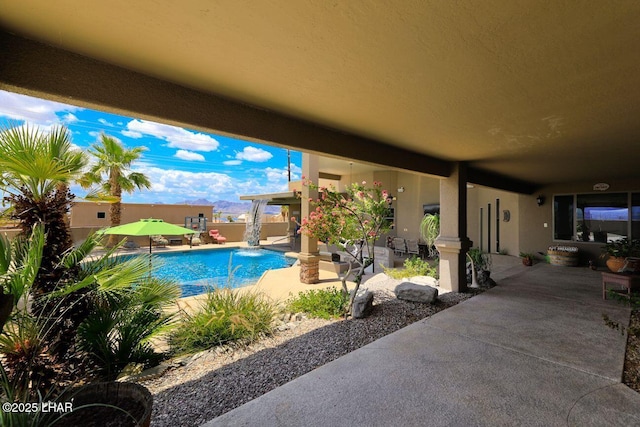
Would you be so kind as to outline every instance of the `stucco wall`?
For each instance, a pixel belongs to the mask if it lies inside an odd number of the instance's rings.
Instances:
[[[162,219],[166,222],[180,225],[184,225],[185,217],[190,216],[196,217],[202,214],[210,221],[212,217],[212,210],[213,206],[203,205],[182,205],[148,204],[137,204],[123,203],[122,208],[121,224],[137,221],[144,218],[157,218]],[[110,205],[106,203],[76,202],[72,208],[70,213],[72,227],[106,227],[110,225],[109,212]],[[105,212],[105,218],[101,219],[97,218],[97,212]]]
[[[439,204],[439,196],[440,192],[439,179],[410,173],[398,172],[397,185],[393,195],[397,197],[397,201],[393,204],[396,206],[397,236],[407,239],[420,239],[419,225],[423,217],[423,204]],[[404,192],[398,194],[397,189],[404,186]]]
[[[244,234],[246,227],[245,223],[216,223],[212,224],[208,224],[208,230],[217,229],[223,236],[227,238],[227,242],[239,242],[244,240]],[[270,223],[262,223],[260,238],[265,240],[271,236],[287,236],[288,222],[272,222]],[[72,227],[71,230],[73,241],[76,244],[84,240],[90,233],[98,230],[98,227]],[[148,236],[126,236],[127,239],[135,242],[142,246],[148,245],[149,241]],[[181,236],[167,236],[165,238],[172,239],[182,238],[183,244],[188,244],[188,239]],[[205,236],[205,241],[209,240]]]
[[[593,185],[598,182],[607,182],[610,186],[606,193],[610,193],[634,191],[640,191],[640,180],[610,180],[604,179],[600,181],[582,182],[548,186],[543,188],[532,196],[519,195],[520,206],[519,221],[521,225],[519,232],[522,251],[535,253],[539,251],[545,253],[549,245],[557,244],[569,244],[580,248],[580,260],[584,265],[589,259],[596,260],[602,265],[604,260],[600,259],[603,243],[557,241],[553,241],[553,195],[570,194],[601,193],[593,190]],[[545,203],[539,208],[535,200],[538,195],[545,196]],[[546,222],[547,228],[543,227]]]
[[[468,199],[467,213],[468,221],[468,236],[473,242],[473,247],[480,247],[486,251],[488,247],[488,241],[489,237],[487,231],[488,221],[491,221],[491,231],[490,235],[491,243],[490,248],[492,253],[496,253],[496,214],[500,220],[500,249],[511,255],[518,255],[520,250],[519,233],[518,228],[520,223],[519,218],[520,202],[518,194],[479,186],[467,189]],[[482,241],[480,237],[480,207],[483,211],[482,224]],[[491,204],[491,216],[489,219],[487,213],[488,204]],[[496,199],[500,200],[499,212],[496,211]],[[505,211],[509,211],[509,221],[505,221]]]

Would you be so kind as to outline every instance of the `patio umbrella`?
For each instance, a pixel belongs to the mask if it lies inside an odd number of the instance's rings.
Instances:
[[[171,235],[194,234],[198,232],[187,228],[164,222],[163,220],[150,218],[148,219],[142,219],[136,222],[130,223],[108,228],[99,233],[104,234],[134,236],[149,236],[149,251],[151,254],[152,241],[151,236],[156,235]]]

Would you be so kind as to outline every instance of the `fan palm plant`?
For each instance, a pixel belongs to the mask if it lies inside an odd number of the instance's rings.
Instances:
[[[56,268],[63,253],[72,247],[72,240],[66,218],[73,196],[68,190],[68,186],[81,172],[87,163],[87,158],[82,151],[74,149],[67,129],[63,127],[54,128],[48,133],[41,132],[37,128],[26,126],[14,126],[0,130],[0,188],[9,195],[4,199],[11,204],[6,214],[19,221],[23,234],[28,235],[36,224],[43,224],[46,240],[39,272],[32,289],[36,296],[52,291],[64,273]]]
[[[38,393],[50,393],[58,387],[77,380],[96,379],[114,379],[130,362],[148,366],[158,361],[161,357],[150,344],[150,340],[167,330],[173,318],[166,309],[179,295],[179,288],[171,281],[154,279],[150,274],[151,265],[149,257],[145,256],[122,260],[112,256],[117,247],[94,259],[88,255],[99,243],[99,238],[91,236],[78,247],[65,253],[61,261],[63,268],[77,267],[77,276],[46,296],[54,309],[46,315],[34,313],[27,302],[16,304],[20,299],[28,297],[30,286],[37,270],[44,240],[42,227],[36,227],[29,239],[20,239],[10,242],[0,235],[0,285],[13,296],[14,308],[7,326],[0,336],[0,351],[7,376],[13,390],[24,396],[37,397]],[[69,352],[62,361],[55,352],[61,329],[56,326],[69,320],[68,312],[74,310],[74,305],[83,305],[89,314],[77,319],[72,329],[73,335],[64,337],[71,342],[67,346]],[[71,295],[82,296],[69,305],[67,298]],[[75,363],[70,368],[69,359]]]
[[[126,148],[115,138],[102,134],[99,143],[94,144],[88,151],[97,160],[81,178],[80,183],[84,188],[89,188],[94,185],[100,186],[103,191],[113,197],[113,201],[110,207],[110,220],[111,226],[121,225],[121,200],[122,192],[132,193],[136,189],[150,188],[151,184],[148,178],[144,174],[130,171],[131,166],[141,155],[145,147]],[[113,246],[117,241],[117,235],[109,236],[108,246]]]

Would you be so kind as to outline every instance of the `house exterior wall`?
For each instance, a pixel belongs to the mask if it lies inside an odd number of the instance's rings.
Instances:
[[[508,254],[517,256],[520,252],[519,225],[520,198],[518,194],[479,186],[475,186],[467,190],[468,198],[467,214],[468,224],[468,237],[473,241],[473,246],[487,251],[489,238],[491,242],[490,248],[492,253],[497,253],[496,242],[497,233],[496,220],[498,215],[500,222],[499,236],[500,240],[500,250]],[[482,208],[482,240],[481,237],[480,208]],[[489,237],[487,231],[489,219],[491,223],[491,232]],[[496,211],[496,199],[500,200],[499,212]],[[488,207],[491,203],[491,217],[488,218]],[[508,211],[509,220],[505,222],[505,211]]]
[[[213,206],[207,205],[186,205],[152,204],[142,204],[122,203],[122,210],[121,223],[123,224],[137,221],[144,218],[155,218],[162,219],[166,222],[179,225],[184,225],[185,217],[190,216],[196,217],[202,214],[207,218],[208,222],[212,220],[212,212]],[[109,211],[109,203],[76,202],[71,209],[71,227],[105,227],[110,226]],[[105,218],[97,218],[98,212],[105,212]]]
[[[601,258],[603,243],[571,241],[558,241],[553,239],[553,195],[600,193],[592,188],[596,182],[606,182],[611,186],[603,193],[630,192],[640,192],[640,179],[620,180],[609,180],[605,179],[597,181],[570,183],[547,186],[531,196],[519,195],[520,210],[519,215],[519,236],[521,251],[534,253],[541,252],[545,253],[550,245],[565,244],[579,247],[580,253],[580,262],[584,264],[589,260],[596,260],[600,265],[604,265],[604,259]],[[546,200],[542,206],[538,207],[535,200],[538,195],[544,196]],[[547,227],[543,227],[546,222]]]
[[[394,204],[396,207],[396,232],[398,237],[409,239],[420,239],[420,224],[423,217],[423,204],[440,204],[440,192],[439,179],[426,176],[403,172],[398,172],[397,185],[392,194],[398,198]],[[399,187],[404,187],[404,192],[396,192]]]

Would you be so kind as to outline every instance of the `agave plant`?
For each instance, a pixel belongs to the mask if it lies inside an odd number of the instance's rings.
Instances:
[[[420,230],[421,236],[427,245],[429,253],[429,258],[435,258],[438,254],[438,252],[434,245],[437,238],[440,233],[440,218],[439,214],[426,214],[421,221],[420,226]]]

